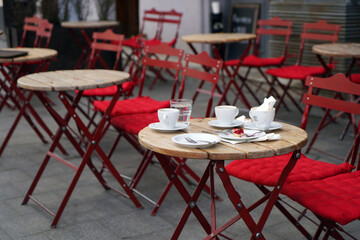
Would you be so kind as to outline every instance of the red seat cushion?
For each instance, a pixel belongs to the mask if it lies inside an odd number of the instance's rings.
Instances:
[[[352,74],[351,76],[351,80],[356,83],[359,83],[360,85],[360,73],[356,73],[358,74]]]
[[[146,127],[150,124],[159,121],[158,118],[157,112],[152,112],[154,113],[147,113],[137,114],[125,115],[117,116],[111,119],[111,124],[115,127],[119,129],[124,130],[129,133],[137,135],[142,129]]]
[[[317,75],[321,75],[325,73],[325,71],[324,67],[320,66],[303,66],[293,65],[291,66],[284,66],[286,67],[268,69],[266,72],[267,74],[272,75],[278,77],[292,79],[297,79],[304,80],[308,76]]]
[[[116,116],[120,115],[129,114],[146,113],[157,112],[158,109],[163,108],[169,108],[170,106],[170,102],[169,100],[163,101],[158,101],[153,99],[149,97],[136,97],[138,98],[127,99],[119,101],[117,101],[112,112],[112,116]],[[95,109],[101,111],[101,112],[105,112],[108,107],[110,103],[110,100],[107,100],[103,101],[94,101],[94,105]]]
[[[117,89],[117,86],[115,85],[112,86],[103,88],[88,89],[83,91],[83,96],[112,96],[116,93]],[[125,92],[128,91],[130,88],[134,86],[134,83],[130,81],[126,82],[125,81],[122,85],[122,89],[124,93]]]
[[[344,225],[360,218],[360,171],[354,171],[356,172],[342,174],[324,179],[306,182],[296,182],[289,184],[285,184],[283,188],[282,193],[288,196],[292,199],[313,212],[329,220],[331,220]]]
[[[135,48],[139,47],[137,37],[133,37],[129,39],[125,39],[123,42],[123,45],[128,47]],[[142,39],[142,43],[143,42],[145,46],[154,46],[159,44],[162,42],[159,40],[154,39],[148,40],[146,40]]]
[[[263,67],[270,66],[277,66],[282,64],[285,59],[283,56],[275,58],[261,58],[257,56],[253,55],[250,55],[245,57],[242,63],[243,66]],[[239,59],[234,59],[236,60],[231,60],[225,61],[225,66],[237,66],[239,63]]]
[[[227,172],[234,177],[260,185],[275,186],[278,179],[282,171],[288,162],[291,156],[291,153],[283,155],[266,158],[236,160],[229,163],[226,167]],[[331,176],[350,171],[351,169],[351,164],[345,163],[339,165],[313,160],[302,155],[293,169],[290,173],[287,179],[287,182],[293,182],[314,180],[321,179]]]

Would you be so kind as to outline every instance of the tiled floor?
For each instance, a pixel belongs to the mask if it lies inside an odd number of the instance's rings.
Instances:
[[[42,144],[25,121],[22,119],[12,138],[0,159],[0,240],[15,239],[39,240],[48,239],[101,239],[105,240],[116,239],[146,240],[155,239],[169,239],[175,228],[185,206],[178,193],[172,189],[156,216],[149,216],[153,206],[148,202],[139,198],[145,209],[138,209],[127,199],[111,191],[105,191],[93,176],[89,169],[85,169],[56,229],[50,228],[52,217],[30,201],[27,205],[21,205],[24,196],[50,144]],[[36,197],[45,203],[50,209],[55,210],[62,199],[64,193],[75,172],[52,160],[42,178],[35,192]],[[263,232],[266,237],[273,240],[303,239],[305,238],[274,208]],[[137,189],[156,200],[167,182],[164,174],[158,164],[154,163],[149,168],[139,185]],[[122,173],[132,175],[141,157],[125,140],[121,140],[112,159],[114,163]],[[347,136],[342,142],[338,140],[344,119],[340,119],[336,124],[332,124],[326,132],[317,143],[319,147],[327,151],[339,152],[345,155],[346,147],[351,141],[351,136]],[[217,192],[224,200],[217,203],[218,225],[235,215],[234,210],[221,187],[220,181],[216,181]],[[184,239],[202,239],[204,231],[192,215],[179,238]],[[234,180],[246,204],[253,199],[262,195],[253,184],[237,180]],[[0,113],[0,141],[2,141],[17,113],[6,108]],[[236,239],[247,239],[251,237],[241,221],[227,230],[226,234]],[[299,125],[301,116],[295,109],[290,112],[281,109],[276,118],[280,121],[284,121]],[[152,92],[147,93],[159,99],[168,99],[170,83],[160,81]],[[55,124],[35,98],[34,104],[42,116],[51,127],[55,130]],[[209,197],[204,193],[200,198],[198,204],[204,211],[206,216],[209,216]],[[106,135],[101,144],[105,149],[109,148],[116,134],[115,130],[110,130]],[[344,227],[360,239],[359,221]],[[319,119],[315,111],[309,122],[308,133],[312,134]],[[204,161],[189,160],[189,164],[200,174],[204,166]],[[328,158],[313,151],[310,155],[314,158],[338,163],[341,161]],[[194,107],[193,116],[203,108],[206,98],[202,97]],[[56,102],[56,109],[63,114],[63,107],[58,101],[55,93],[48,96]],[[75,164],[79,162],[79,158],[70,147],[69,151],[69,157]],[[316,227],[307,220],[301,220],[312,233]],[[115,184],[113,179],[105,172],[106,179]],[[69,147],[69,142],[63,141],[64,147]],[[254,216],[258,216],[260,211],[254,210]],[[242,107],[239,101],[236,106]],[[190,191],[195,187],[189,186]]]

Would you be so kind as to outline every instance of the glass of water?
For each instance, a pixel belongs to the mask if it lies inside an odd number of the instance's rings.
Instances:
[[[179,117],[178,122],[180,123],[184,123],[187,125],[189,125],[191,112],[192,110],[192,104],[194,102],[190,99],[172,99],[171,98],[170,103],[171,108],[174,108],[179,109],[180,113],[179,112]]]

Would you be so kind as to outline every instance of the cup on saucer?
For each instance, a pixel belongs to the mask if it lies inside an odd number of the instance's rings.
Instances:
[[[269,129],[274,119],[275,113],[275,108],[273,108],[270,110],[265,109],[265,110],[257,109],[260,107],[254,107],[250,109],[249,114],[250,117],[254,123],[255,127],[259,129],[260,130],[264,131]]]
[[[224,125],[230,125],[234,120],[237,115],[238,115],[239,111],[237,107],[228,105],[222,105],[220,106],[216,106],[215,109],[215,114],[219,124]]]
[[[161,108],[163,109],[158,109],[158,118],[161,125],[164,129],[173,129],[175,126],[178,120],[179,116],[179,109],[169,108]]]

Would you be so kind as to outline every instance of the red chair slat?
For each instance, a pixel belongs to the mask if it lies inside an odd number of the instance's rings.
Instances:
[[[360,90],[360,85],[351,81],[342,74],[339,73],[328,78],[308,77],[305,82],[305,85],[309,87],[315,87],[327,90],[335,91],[342,91],[340,92],[356,95],[358,95]],[[339,82],[341,82],[340,90],[339,89]]]

